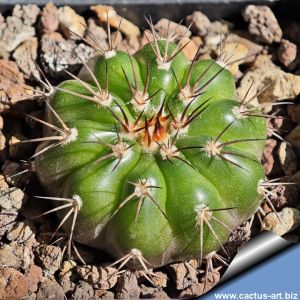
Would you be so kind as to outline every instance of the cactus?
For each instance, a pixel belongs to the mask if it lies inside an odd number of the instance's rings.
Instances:
[[[122,266],[130,262],[136,268],[158,267],[173,262],[195,258],[199,259],[221,248],[226,252],[223,246],[232,231],[256,212],[262,200],[260,185],[264,178],[264,171],[260,161],[266,140],[266,126],[264,118],[250,103],[253,97],[249,99],[247,94],[241,102],[237,99],[234,79],[227,69],[228,64],[210,59],[198,60],[189,61],[182,52],[184,45],[176,45],[170,36],[166,39],[160,39],[154,31],[152,40],[134,55],[113,49],[111,40],[109,49],[91,59],[83,67],[78,76],[69,73],[72,79],[63,82],[52,91],[46,106],[45,120],[37,120],[45,125],[44,136],[31,141],[40,143],[34,156],[36,174],[49,196],[45,197],[61,204],[46,213],[57,212],[61,221],[57,230],[63,226],[70,235],[70,239],[107,251]]]

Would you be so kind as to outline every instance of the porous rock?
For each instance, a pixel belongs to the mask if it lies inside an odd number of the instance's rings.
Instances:
[[[39,283],[42,281],[43,277],[42,270],[39,266],[33,264],[29,266],[29,267],[25,274],[25,277],[27,281],[28,285],[29,292],[33,293],[37,291]]]
[[[57,30],[59,25],[58,13],[58,9],[51,1],[44,6],[41,17],[41,22],[42,32],[47,33],[53,32]]]
[[[24,24],[21,19],[15,16],[10,16],[6,18],[6,25],[4,29],[0,32],[0,38],[1,46],[5,51],[10,52],[12,51],[19,45],[23,42],[32,37],[35,35],[35,30],[32,26]]]
[[[202,37],[206,35],[210,26],[210,21],[207,16],[200,11],[196,11],[186,17],[186,25],[192,27],[190,27],[193,33]]]
[[[136,38],[140,35],[140,31],[138,27],[131,22],[126,19],[119,16],[115,10],[112,6],[102,5],[94,5],[96,6],[91,6],[90,9],[97,15],[99,22],[106,23],[108,22],[110,26],[114,28],[118,28],[119,26],[119,30],[127,36],[131,38]]]
[[[259,55],[256,59],[253,66],[251,68],[244,76],[241,81],[238,90],[238,95],[242,98],[246,93],[250,85],[253,83],[252,88],[252,94],[255,95],[259,91],[263,90],[264,87],[269,84],[268,88],[264,90],[264,92],[260,93],[257,98],[260,103],[278,101],[289,99],[294,99],[300,92],[300,76],[295,75],[291,73],[285,72],[277,66],[273,64],[269,56],[265,55]]]
[[[28,284],[26,279],[24,275],[18,271],[13,268],[3,268],[5,269],[0,269],[0,299],[20,299],[27,295],[28,291]]]
[[[175,22],[165,18],[161,18],[154,26],[154,28],[160,33],[158,34],[166,39],[168,35],[174,37],[175,40],[180,40],[183,36],[186,37],[190,37],[192,33],[191,32],[187,27],[181,24],[179,24]]]
[[[63,6],[58,9],[58,18],[60,25],[60,26],[65,37],[68,38],[76,40],[80,40],[84,35],[87,25],[85,20],[83,17],[76,13],[74,9],[73,9],[69,6]]]
[[[141,288],[139,287],[136,275],[132,272],[125,272],[123,275],[118,278],[117,286],[116,291],[116,297],[120,299],[139,299],[140,294],[141,292]]]
[[[297,56],[297,45],[285,39],[282,39],[277,52],[278,59],[285,67],[289,67],[295,60]]]
[[[38,265],[40,265],[46,272],[50,274],[54,274],[59,268],[61,263],[62,257],[62,252],[60,247],[52,246],[54,245],[40,245],[36,250],[36,258]]]
[[[37,56],[37,51],[38,45],[37,38],[32,38],[27,40],[23,43],[14,51],[13,56],[18,66],[25,76],[25,78],[30,78],[28,79],[36,78],[40,78],[40,75],[38,70],[34,61],[36,60]]]
[[[21,5],[16,4],[18,5],[15,5],[12,12],[12,16],[16,17],[22,20],[25,25],[31,25],[35,24],[38,16],[40,12],[40,8],[35,4]]]
[[[191,261],[179,263],[171,264],[169,267],[171,272],[171,276],[172,276],[176,284],[176,288],[179,290],[182,290],[191,285],[198,282],[197,274],[198,274],[197,266],[197,262],[193,260],[191,260]]]
[[[82,65],[82,61],[80,60],[86,61],[94,54],[94,50],[90,47],[82,43],[81,42],[78,46],[75,41],[71,40],[65,40],[61,35],[55,32],[48,34],[44,34],[41,41],[41,60],[44,70],[49,76],[54,77],[66,78],[66,74],[63,70],[67,70],[72,73],[76,73]]]
[[[18,68],[16,63],[12,61],[0,60],[0,98],[1,102],[0,103],[0,113],[10,108],[10,104],[15,104],[19,101],[30,99],[32,98],[33,92],[30,87],[25,84],[24,77]]]
[[[276,213],[274,212],[267,214],[263,221],[262,227],[263,229],[271,231],[280,236],[281,236],[297,228],[300,224],[300,212],[298,209],[289,207],[285,207],[281,211]]]
[[[63,300],[65,299],[63,290],[59,284],[54,280],[50,278],[45,279],[40,285],[36,295],[36,300],[52,299],[59,300]]]
[[[249,23],[248,28],[249,32],[253,35],[260,41],[265,43],[270,44],[274,42],[280,42],[282,35],[282,31],[279,25],[275,16],[272,11],[268,6],[264,6],[248,5],[243,12],[243,16],[245,21]]]

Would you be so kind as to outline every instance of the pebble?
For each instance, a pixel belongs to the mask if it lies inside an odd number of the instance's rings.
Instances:
[[[12,228],[16,219],[18,215],[17,211],[12,209],[2,209],[0,212],[0,239],[2,238],[4,234]],[[1,181],[1,177],[0,175],[0,179]]]
[[[6,18],[6,25],[4,29],[0,32],[0,40],[1,46],[5,51],[10,52],[12,51],[19,45],[23,42],[32,37],[35,36],[35,30],[32,26],[24,24],[21,19],[15,16],[10,16]]]
[[[227,64],[236,61],[235,63],[230,65],[229,69],[233,76],[237,78],[241,77],[243,75],[239,69],[239,66],[246,63],[252,63],[255,59],[255,55],[257,55],[263,51],[263,47],[251,41],[236,34],[230,34],[226,37],[223,48],[224,54],[221,58],[225,57],[226,61],[222,63]],[[231,58],[227,61],[228,56]]]
[[[14,187],[9,188],[7,184],[2,180],[1,184],[0,185],[0,209],[11,210],[18,210],[22,207],[25,202],[27,198],[27,197],[21,189]]]
[[[91,43],[91,45],[95,45],[97,48],[104,49],[108,49],[107,37],[107,33],[106,32],[102,27],[97,25],[94,19],[90,18],[87,23],[88,24],[88,28],[85,33],[85,39]]]
[[[120,31],[130,38],[136,38],[140,36],[140,32],[139,27],[135,25],[131,22],[125,18],[123,18],[117,14],[115,10],[112,6],[102,5],[94,5],[96,6],[91,6],[90,9],[95,13],[98,18],[99,23],[106,23],[108,22],[111,27],[116,28],[120,27],[119,28]],[[108,18],[107,20],[107,16],[108,14]]]
[[[14,104],[19,101],[26,100],[32,98],[33,92],[30,87],[25,84],[24,76],[20,71],[16,63],[12,61],[0,60],[0,100],[1,98],[0,107],[0,112],[5,111],[10,108],[10,104]],[[6,106],[5,102],[9,103]]]
[[[80,40],[84,35],[87,25],[85,20],[83,17],[76,13],[74,9],[73,9],[69,6],[63,6],[58,9],[58,18],[61,29],[65,37],[71,39],[76,40]]]
[[[187,16],[185,22],[187,26],[190,26],[191,24],[191,30],[193,33],[202,37],[206,35],[211,24],[211,23],[207,16],[200,11],[196,11],[189,15]]]
[[[26,270],[33,262],[33,258],[34,258],[31,248],[25,245],[20,244],[14,241],[8,244],[4,244],[0,249],[0,266],[4,266],[11,267],[18,269],[22,268],[22,269]]]
[[[19,4],[15,5],[12,12],[12,16],[14,16],[21,19],[25,25],[33,25],[35,24],[40,12],[40,8],[36,5],[35,4],[21,5],[17,5]]]
[[[38,70],[36,66],[35,60],[37,59],[37,55],[38,43],[37,38],[30,38],[24,42],[14,51],[13,56],[19,68],[27,79],[35,78],[39,79],[40,75]]]
[[[288,176],[293,174],[297,171],[298,167],[297,161],[297,157],[295,153],[295,152],[290,144],[284,141],[282,143],[281,141],[278,151],[278,155],[282,170],[283,170],[284,174]]]
[[[36,295],[36,300],[54,299],[57,300],[64,300],[65,298],[65,296],[62,288],[55,280],[48,278],[47,279],[43,281],[40,285]]]
[[[28,293],[28,284],[26,279],[24,275],[18,271],[12,268],[3,268],[5,269],[0,269],[0,299],[20,299],[27,295]]]
[[[190,30],[185,26],[181,24],[179,24],[175,22],[165,18],[161,18],[154,26],[154,27],[162,38],[167,38],[168,34],[169,36],[173,36],[175,41],[179,41],[183,36],[189,38],[192,34]]]
[[[297,228],[300,224],[300,212],[297,208],[286,207],[281,210],[281,211],[276,213],[274,212],[267,214],[263,221],[262,228],[262,229],[271,231],[280,236],[281,236]]]
[[[26,278],[28,284],[28,288],[29,292],[33,293],[37,291],[39,283],[41,282],[43,278],[43,274],[42,269],[38,266],[33,264],[29,266],[29,267],[25,274],[25,278]]]
[[[48,2],[44,7],[42,11],[41,19],[40,21],[43,33],[48,33],[56,31],[58,29],[59,23],[58,14],[58,10],[56,6],[51,2]]]
[[[300,76],[295,75],[291,73],[286,72],[282,70],[272,62],[270,57],[266,55],[260,54],[256,59],[252,67],[244,76],[241,80],[240,84],[238,88],[238,95],[242,98],[246,93],[252,82],[253,84],[251,94],[255,94],[259,91],[263,89],[267,84],[274,82],[273,84],[257,97],[260,103],[278,101],[295,98],[300,92]]]
[[[18,222],[14,224],[14,225],[11,229],[7,231],[7,235],[6,238],[10,241],[15,241],[22,244],[27,246],[28,247],[32,247],[36,245],[35,232],[36,231],[32,222],[28,221],[25,222],[27,223],[22,222]]]
[[[152,299],[170,299],[169,297],[162,289],[151,287],[146,286],[142,284],[141,287],[141,298]]]
[[[94,297],[94,291],[91,285],[87,283],[84,281],[79,281],[79,282],[76,286],[74,290],[73,295],[74,299],[83,300],[90,299]]]
[[[248,5],[243,12],[243,16],[245,21],[249,23],[248,27],[249,33],[256,37],[260,41],[264,43],[271,44],[274,42],[280,42],[282,37],[282,31],[279,25],[275,16],[271,10],[268,6],[264,6]]]
[[[38,265],[40,265],[47,274],[53,274],[60,268],[62,257],[62,252],[60,247],[58,247],[51,245],[40,245],[36,250],[36,257]]]
[[[285,67],[289,67],[295,60],[297,56],[297,45],[285,39],[282,39],[278,49],[277,52],[278,59]]]
[[[121,299],[138,299],[140,298],[141,288],[139,287],[137,279],[135,274],[129,271],[130,272],[126,272],[120,276],[119,276],[116,289],[116,298]]]
[[[50,76],[56,78],[66,78],[66,74],[63,70],[68,70],[69,72],[74,73],[78,72],[82,64],[80,57],[83,61],[87,61],[94,53],[94,50],[90,47],[82,43],[78,44],[73,40],[65,40],[58,32],[54,32],[49,34],[43,34],[41,42],[41,60],[43,67],[44,71]]]
[[[98,268],[94,266],[86,265],[85,266],[81,266],[77,267],[77,272],[81,278],[90,283],[94,285],[98,288],[105,290],[112,288],[116,285],[118,277],[116,273],[117,273],[117,269],[116,269],[112,267],[100,267]]]
[[[177,290],[182,290],[193,284],[197,283],[198,281],[197,275],[198,275],[197,265],[197,261],[192,260],[191,261],[179,263],[172,264],[169,266],[170,272],[171,270],[171,275],[174,280],[175,281]]]

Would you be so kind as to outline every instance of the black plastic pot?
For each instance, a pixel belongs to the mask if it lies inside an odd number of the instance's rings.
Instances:
[[[145,23],[144,15],[151,15],[153,22],[163,17],[178,21],[195,10],[200,10],[212,20],[224,18],[236,21],[240,20],[240,12],[247,4],[256,4],[272,6],[276,15],[300,21],[300,0],[219,0],[100,0],[54,0],[55,5],[69,5],[75,7],[77,11],[84,13],[91,5],[100,4],[113,5],[121,15],[138,25],[143,27]],[[29,1],[21,0],[12,0],[10,1],[0,0],[0,12],[4,12],[12,8],[16,4],[27,4],[31,3],[41,5],[41,6],[50,1],[46,0],[33,0]]]

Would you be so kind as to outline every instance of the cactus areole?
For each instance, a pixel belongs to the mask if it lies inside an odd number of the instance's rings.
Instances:
[[[127,262],[133,257],[134,267],[138,269],[147,263],[150,267],[158,267],[169,263],[191,259],[199,259],[222,248],[232,231],[256,211],[262,200],[258,185],[264,177],[261,159],[266,137],[266,123],[245,98],[242,102],[237,99],[234,79],[225,66],[213,60],[188,61],[179,46],[169,40],[155,39],[133,55],[111,49],[90,59],[83,67],[78,76],[70,74],[72,79],[63,82],[55,88],[46,105],[44,140],[38,147],[35,157],[36,174],[50,197],[67,203],[57,212],[62,225],[75,241],[104,250],[117,260]]]

